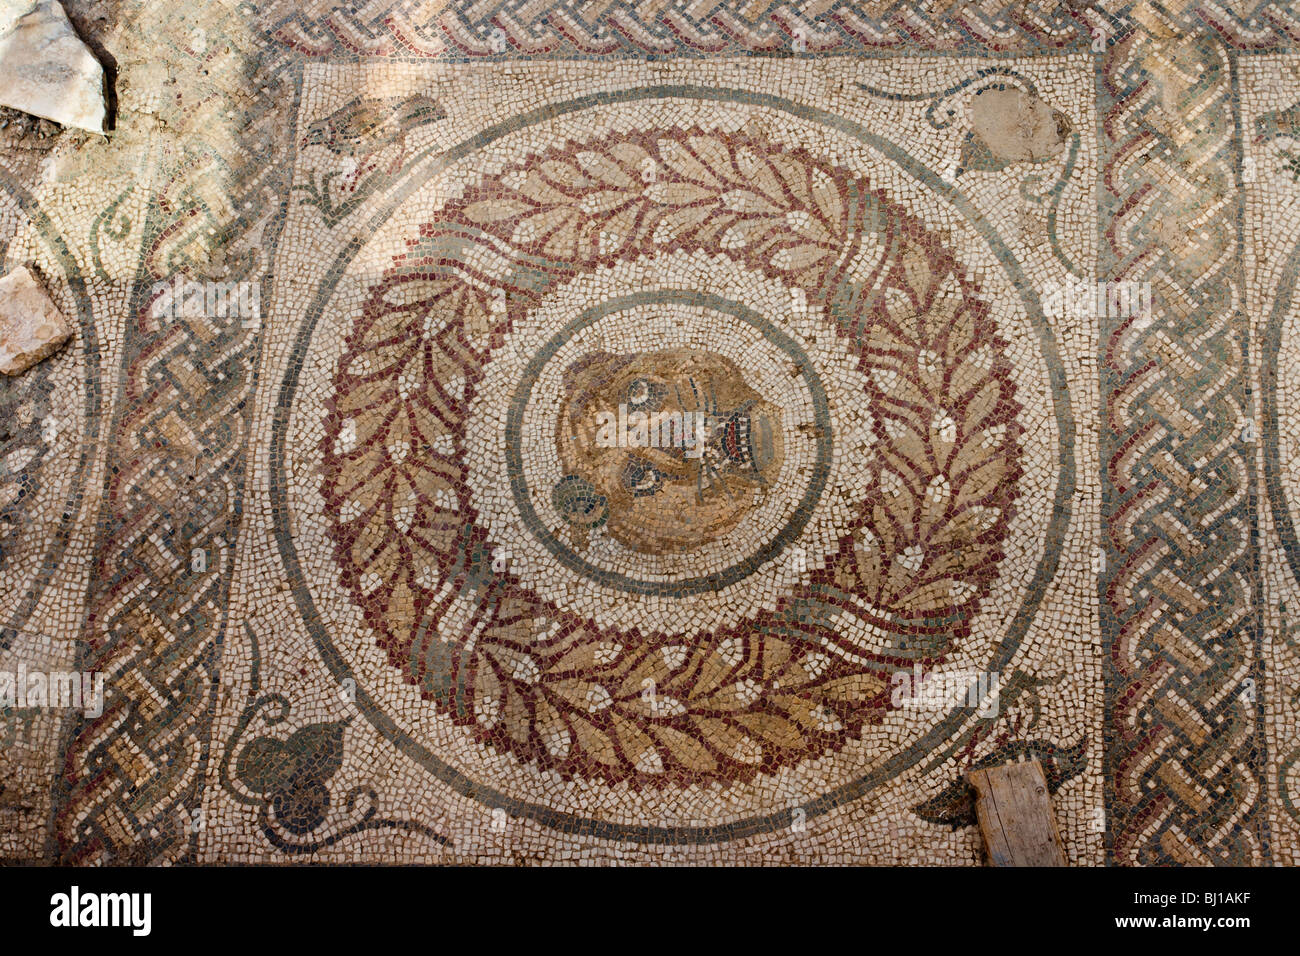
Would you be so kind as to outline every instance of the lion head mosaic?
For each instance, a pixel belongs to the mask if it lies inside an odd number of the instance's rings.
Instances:
[[[586,528],[598,522],[606,524],[609,535],[632,549],[654,553],[667,549],[689,549],[729,531],[765,494],[767,474],[779,470],[783,452],[779,411],[746,385],[739,369],[727,358],[695,349],[630,355],[592,354],[565,370],[565,388],[570,396],[557,422],[556,449],[567,474],[556,488],[557,508],[574,527],[575,540],[586,540]]]

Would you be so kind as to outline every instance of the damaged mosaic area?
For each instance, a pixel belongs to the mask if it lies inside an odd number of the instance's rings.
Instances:
[[[1071,865],[1291,864],[1298,849],[1295,643],[1293,322],[1300,134],[1300,23],[1287,7],[882,5],[822,4],[231,4],[121,5],[93,42],[114,53],[115,123],[107,139],[70,130],[37,142],[24,126],[0,154],[0,232],[7,269],[30,263],[75,331],[68,348],[0,386],[0,673],[102,677],[103,696],[59,709],[33,695],[3,711],[0,856],[60,863],[982,863],[969,771],[1029,757],[1041,761]]]

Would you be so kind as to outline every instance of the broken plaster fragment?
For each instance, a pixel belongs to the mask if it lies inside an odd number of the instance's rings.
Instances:
[[[106,115],[103,68],[93,53],[78,36],[58,0],[0,0],[0,104],[51,120],[61,125],[103,134]]]
[[[70,339],[72,331],[66,319],[28,267],[20,266],[0,278],[0,372],[9,375],[18,375],[53,354]]]

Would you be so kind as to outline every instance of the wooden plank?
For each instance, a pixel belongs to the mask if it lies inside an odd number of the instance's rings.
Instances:
[[[1045,775],[1040,761],[1034,759],[1023,763],[1015,763],[968,772],[965,777],[977,791],[976,812],[992,866],[1067,866],[1066,856],[1053,813]]]

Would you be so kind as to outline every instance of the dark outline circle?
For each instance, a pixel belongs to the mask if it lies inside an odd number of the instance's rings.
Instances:
[[[533,125],[587,109],[652,99],[744,103],[781,112],[836,130],[869,145],[957,209],[985,241],[1018,291],[1029,319],[1038,332],[1056,413],[1059,478],[1045,537],[1048,544],[1018,608],[989,659],[989,671],[1001,671],[1013,657],[1060,562],[1060,551],[1049,546],[1062,540],[1070,522],[1076,486],[1074,451],[1075,429],[1070,392],[1052,328],[1044,314],[1038,294],[1003,239],[961,192],[893,143],[852,120],[787,98],[747,90],[683,85],[654,85],[589,94],[546,105],[500,122],[439,153],[433,146],[412,157],[405,180],[394,187],[391,201],[358,226],[333,261],[296,334],[274,411],[270,456],[270,491],[276,542],[294,586],[293,594],[311,638],[336,681],[352,680],[358,709],[383,737],[451,789],[490,810],[499,808],[561,832],[590,835],[609,841],[679,845],[717,843],[789,828],[796,808],[809,820],[860,798],[917,763],[971,719],[972,712],[956,707],[922,736],[892,754],[873,769],[802,804],[717,825],[656,826],[605,821],[518,800],[468,777],[406,734],[373,700],[334,646],[306,586],[289,525],[285,441],[304,356],[338,281],[352,260],[399,205],[426,181],[428,176],[502,138]]]
[[[595,579],[602,586],[616,587],[629,593],[662,597],[682,597],[730,587],[780,555],[805,529],[829,479],[833,441],[829,404],[823,385],[807,354],[796,341],[755,310],[739,302],[710,294],[671,289],[641,291],[604,301],[583,311],[553,336],[530,359],[511,398],[505,429],[507,468],[514,500],[525,525],[554,558],[574,573]],[[556,538],[540,519],[532,505],[524,475],[522,431],[523,419],[531,393],[543,370],[561,346],[576,333],[607,316],[639,305],[665,303],[699,306],[737,318],[758,330],[768,341],[798,362],[813,402],[815,420],[820,429],[813,472],[802,500],[780,532],[747,558],[717,572],[694,578],[660,581],[636,579],[592,565]]]

